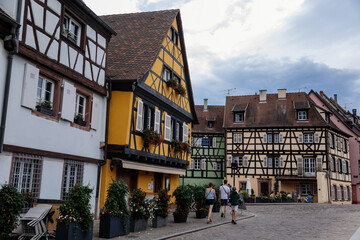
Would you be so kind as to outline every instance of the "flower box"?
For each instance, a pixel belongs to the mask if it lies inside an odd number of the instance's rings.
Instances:
[[[129,217],[125,229],[123,218],[121,217],[116,217],[104,215],[103,214],[100,218],[100,222],[99,237],[104,238],[111,238],[119,236],[121,236],[129,234],[130,230],[130,219]]]
[[[168,217],[155,216],[152,221],[152,227],[157,228],[161,227],[169,225],[168,224]]]
[[[245,198],[244,201],[246,203],[254,203],[255,201],[255,199],[253,198]]]
[[[37,105],[36,108],[37,111],[50,116],[53,114],[53,110],[49,108],[39,105]]]
[[[74,123],[75,123],[81,126],[86,126],[86,121],[82,120],[78,118],[76,118],[74,119]]]
[[[141,219],[131,219],[130,224],[130,231],[133,232],[138,232],[144,230],[146,230],[148,222],[148,219],[147,218],[143,218]]]
[[[196,218],[202,219],[200,218],[206,218],[208,214],[208,212],[206,211],[196,211]]]
[[[177,223],[185,223],[187,220],[187,215],[177,214],[172,215],[174,216],[174,222]]]
[[[56,240],[92,240],[93,234],[93,222],[91,225],[91,230],[87,232],[88,231],[83,231],[83,227],[81,223],[71,223],[59,222],[57,223],[56,232]]]

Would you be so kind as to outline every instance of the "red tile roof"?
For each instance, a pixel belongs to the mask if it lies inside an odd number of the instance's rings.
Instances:
[[[208,111],[204,111],[204,106],[202,105],[195,105],[195,109],[199,122],[199,124],[194,125],[192,132],[195,133],[224,133],[224,130],[222,126],[223,124],[224,110],[224,106],[218,106],[208,105],[207,110]],[[214,127],[210,129],[207,125],[208,120],[213,121],[214,121]]]
[[[137,80],[150,70],[160,49],[161,45],[167,34],[174,20],[179,13],[178,9],[174,10],[169,10],[150,12],[111,15],[101,16],[101,19],[105,21],[109,26],[117,32],[117,36],[113,37],[109,45],[108,56],[108,74],[112,80]]]

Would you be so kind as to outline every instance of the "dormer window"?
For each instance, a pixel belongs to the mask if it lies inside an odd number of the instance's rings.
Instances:
[[[71,17],[69,15],[65,14],[64,16],[63,25],[63,36],[64,36],[72,42],[78,46],[80,46],[81,32],[81,25],[75,20]]]
[[[243,123],[244,121],[244,112],[237,112],[235,113],[234,114],[234,122],[237,123]]]
[[[209,126],[207,127],[211,129],[214,128],[214,121],[208,121],[207,125]]]
[[[175,45],[177,46],[178,42],[178,34],[174,28],[171,28],[170,33],[170,38],[171,40],[174,44]]]
[[[308,115],[306,110],[298,110],[297,113],[297,120],[301,121],[305,121],[308,120]]]

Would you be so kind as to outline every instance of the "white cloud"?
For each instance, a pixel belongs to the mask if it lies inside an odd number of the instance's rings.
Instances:
[[[88,7],[98,15],[118,14],[122,13],[126,13],[139,12],[139,8],[142,2],[141,0],[106,0],[98,1],[100,0],[83,0]]]

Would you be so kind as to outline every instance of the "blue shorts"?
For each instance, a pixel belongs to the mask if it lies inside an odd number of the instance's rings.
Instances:
[[[221,206],[228,205],[228,199],[221,199]]]
[[[206,199],[206,204],[209,205],[214,205],[214,201],[216,200],[213,199]]]

